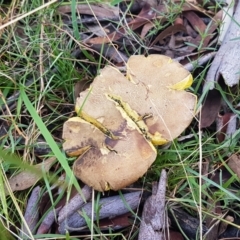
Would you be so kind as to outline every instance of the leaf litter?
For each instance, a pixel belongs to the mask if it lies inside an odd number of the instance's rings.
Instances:
[[[166,4],[159,4],[154,1],[134,1],[130,7],[123,3],[114,7],[103,5],[82,4],[77,6],[76,11],[78,15],[77,24],[85,24],[85,30],[80,33],[82,43],[94,57],[105,56],[101,68],[105,66],[107,62],[121,70],[125,70],[124,63],[128,61],[129,55],[144,54],[162,54],[177,60],[196,77],[200,68],[205,68],[212,58],[217,59],[218,27],[223,15],[221,8],[216,9],[209,3],[204,6],[193,1],[186,1],[182,5],[177,1]],[[233,99],[229,99],[228,106],[224,105],[224,91],[228,90],[224,84],[231,86],[238,83],[238,79],[231,84],[220,78],[215,79],[215,71],[210,80],[219,83],[220,87],[209,91],[201,84],[208,94],[202,110],[201,119],[202,132],[209,131],[215,132],[217,141],[224,142],[230,140],[239,129],[238,116],[238,102]],[[65,224],[73,215],[86,225],[82,206],[73,207],[78,212],[66,217],[65,212],[62,216],[61,211],[74,201],[82,197],[75,194],[67,202],[59,204],[42,222],[42,226],[38,228],[38,233],[53,232],[57,225],[63,234],[67,228]],[[171,231],[180,227],[188,237],[195,238],[200,223],[197,218],[183,211],[174,208],[168,213],[171,220],[169,227]],[[218,170],[218,166],[212,166],[216,169],[209,169],[206,173],[213,181],[219,184],[229,181],[229,176],[228,166],[239,177],[238,154],[231,151],[223,156],[223,162],[219,172],[215,177],[210,176],[210,172]],[[208,239],[216,237],[237,237],[235,225],[224,225],[218,221],[213,229],[211,224],[203,225],[203,234],[207,234]],[[34,185],[40,178],[24,172],[12,183],[13,191],[21,191]],[[65,31],[72,35],[72,14],[70,5],[65,5],[56,9],[65,26]],[[234,224],[239,219],[231,219],[233,213],[225,211],[220,202],[211,202],[209,198],[205,200],[212,206],[215,206],[217,211],[212,212],[220,219],[224,218]],[[128,225],[132,215],[126,207],[118,213],[120,220],[124,210],[128,214],[122,226],[114,226],[118,229]],[[7,101],[11,110],[16,107],[17,91]],[[73,49],[71,55],[78,60],[84,56],[82,49]],[[16,33],[20,39],[24,39],[23,44],[29,39],[20,29],[18,24]],[[112,212],[102,214],[101,218],[108,219],[112,217]],[[170,13],[174,13],[177,17],[169,25]],[[116,196],[113,200],[122,204],[122,197]],[[92,67],[93,75],[96,75],[96,65],[88,63]],[[6,135],[6,131],[12,131],[6,126],[1,137]],[[82,90],[81,85],[75,94],[76,98]],[[74,226],[76,220],[71,220],[70,229]],[[210,188],[213,195],[218,193],[214,188]],[[109,197],[104,197],[102,201],[107,203]],[[185,223],[192,222],[191,229]],[[30,199],[27,208],[32,208]],[[16,188],[18,179],[21,187]],[[91,217],[90,209],[86,215]],[[85,209],[92,208],[91,201],[89,206]],[[182,239],[182,234],[175,239]],[[58,197],[59,193],[54,195],[54,199]],[[179,10],[178,5],[181,5],[181,14]],[[26,220],[30,227],[31,221]],[[233,70],[227,72],[233,75]],[[118,22],[123,19],[121,26]],[[89,201],[89,194],[85,200]],[[237,77],[232,76],[231,81]],[[231,148],[231,143],[226,146]],[[132,209],[137,209],[136,204]],[[106,225],[101,229],[107,229]],[[226,35],[232,36],[231,32]],[[115,216],[116,222],[119,217]],[[2,113],[5,107],[3,104]],[[49,168],[44,170],[48,172]]]

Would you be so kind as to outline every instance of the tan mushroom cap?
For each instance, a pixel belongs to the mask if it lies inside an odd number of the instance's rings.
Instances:
[[[185,91],[185,89],[191,86],[193,80],[191,75],[182,65],[168,57],[163,55],[150,55],[147,57],[141,55],[137,55],[129,58],[127,65],[128,68],[127,75],[131,81],[144,83],[149,92],[145,97],[145,101],[140,104],[132,103],[132,108],[141,115],[147,112],[152,114],[153,118],[147,118],[145,121],[149,129],[152,134],[157,131],[166,139],[170,141],[179,136],[189,125],[194,117],[197,98],[194,94]],[[130,97],[126,96],[126,101],[130,101]]]
[[[134,182],[146,172],[156,158],[156,150],[151,143],[146,140],[138,130],[131,127],[131,124],[127,124],[126,119],[124,124],[118,132],[119,140],[112,140],[105,135],[97,128],[78,117],[75,117],[70,119],[64,124],[63,137],[66,141],[63,145],[64,151],[76,149],[78,147],[91,146],[74,162],[73,169],[75,175],[88,185],[99,191],[105,191],[110,189],[117,190],[122,188]]]
[[[123,74],[113,67],[108,66],[101,70],[100,74],[94,80],[90,88],[85,91],[81,93],[79,98],[77,98],[76,107],[76,112],[81,111],[87,114],[97,120],[104,125],[104,126],[112,131],[116,131],[119,127],[125,121],[120,112],[116,107],[116,104],[107,97],[107,94],[114,93],[118,92],[118,95],[122,95],[125,91],[133,96],[137,93],[131,92],[133,84],[128,81]],[[139,88],[138,91],[145,90]]]
[[[192,84],[192,75],[178,63],[171,60],[171,58],[161,55],[151,55],[147,57],[138,55],[130,57],[127,66],[127,79],[116,69],[109,66],[104,68],[98,77],[96,77],[90,88],[81,94],[77,101],[76,108],[77,112],[81,108],[85,112],[94,118],[99,120],[105,126],[115,132],[121,122],[119,119],[119,112],[114,106],[114,102],[109,100],[108,96],[117,96],[141,117],[146,115],[151,116],[144,120],[149,132],[153,135],[158,133],[167,141],[161,143],[152,142],[158,145],[172,140],[181,134],[184,129],[190,124],[194,115],[196,102],[196,96],[183,90]]]
[[[160,145],[172,140],[178,136],[190,123],[194,115],[196,102],[196,96],[183,90],[192,84],[192,78],[189,72],[178,63],[165,56],[159,55],[151,55],[147,57],[141,56],[131,56],[127,64],[127,77],[113,67],[108,66],[101,70],[100,75],[95,78],[89,89],[81,93],[79,98],[77,98],[76,111],[79,117],[72,118],[65,122],[63,132],[63,138],[66,140],[63,146],[64,150],[70,155],[75,151],[79,152],[80,156],[74,164],[73,168],[74,174],[84,182],[95,189],[100,191],[104,191],[110,188],[116,190],[120,189],[134,182],[146,172],[156,158],[156,150],[153,145]]]

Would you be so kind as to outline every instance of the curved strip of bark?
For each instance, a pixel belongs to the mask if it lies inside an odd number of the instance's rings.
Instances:
[[[210,87],[210,89],[213,89],[216,82],[222,77],[226,85],[231,87],[238,84],[240,75],[239,73],[240,65],[239,57],[240,53],[240,24],[239,26],[240,18],[240,1],[238,1],[235,12],[227,33],[220,48],[215,57],[209,70],[207,74],[206,79],[205,87]]]
[[[157,187],[157,183],[153,184],[152,192],[152,196],[151,196],[146,200],[143,211],[142,219],[140,227],[138,240],[150,239],[153,240],[162,240],[166,239],[165,236],[165,229],[167,224],[165,212],[165,195],[166,189],[167,175],[165,170],[162,170],[161,176],[160,179],[158,186]]]

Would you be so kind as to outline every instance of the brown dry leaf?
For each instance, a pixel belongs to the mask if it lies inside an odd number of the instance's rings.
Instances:
[[[195,13],[192,11],[187,11],[185,12],[184,13],[184,17],[187,18],[187,19],[195,30],[198,32],[203,34],[205,32],[206,26],[202,19]]]
[[[188,51],[191,52],[197,48],[201,45],[202,49],[206,48],[208,47],[210,42],[214,35],[214,33],[216,30],[219,24],[219,14],[217,13],[212,20],[207,26],[204,32],[205,37],[203,39],[202,34],[200,34],[195,38],[191,38],[189,41],[190,44],[191,42],[191,46],[188,46]],[[204,29],[204,26],[201,26],[202,29]]]
[[[240,178],[240,156],[236,154],[232,154],[234,155],[231,155],[228,162],[228,166],[232,169],[233,172],[237,174],[238,178]]]
[[[177,23],[172,26],[170,26],[160,33],[154,40],[151,44],[151,46],[152,46],[158,42],[162,41],[165,38],[174,34],[178,32],[186,32],[186,28],[181,24]]]
[[[76,99],[79,95],[79,93],[87,89],[91,83],[91,81],[87,79],[83,79],[83,80],[77,82],[74,86],[74,98]]]
[[[171,228],[169,231],[170,237],[167,237],[166,240],[184,240],[184,239],[183,235],[179,232],[173,231]]]
[[[184,239],[183,235],[179,232],[173,231],[171,228],[170,231],[170,238],[166,240],[184,240]]]
[[[221,98],[222,100],[221,94],[218,90],[214,89],[209,91],[202,108],[201,116],[200,121],[201,128],[205,128],[210,126],[215,120],[220,110],[221,106]]]
[[[92,15],[101,18],[105,18],[118,17],[119,15],[119,11],[118,7],[114,7],[106,4],[98,5],[100,6],[95,5],[85,4],[78,4],[76,7],[76,9],[77,13],[82,14]],[[65,6],[61,6],[58,8],[58,12],[61,14],[71,13],[71,6],[69,5],[63,5]]]
[[[120,228],[125,228],[132,225],[132,223],[130,219],[132,217],[132,213],[129,212],[112,218],[106,218],[99,221],[99,226],[102,231],[105,230],[109,230],[110,226],[112,230],[116,230]]]
[[[224,218],[225,220],[226,221],[221,221],[219,229],[219,235],[223,234],[227,229],[227,228],[229,225],[229,223],[233,223],[234,222],[234,218],[232,216],[228,215]]]
[[[80,117],[72,118],[65,122],[63,130],[63,137],[66,141],[63,146],[64,150],[69,154],[74,155],[75,151],[81,155],[75,162],[73,168],[74,174],[85,183],[97,190],[102,191],[110,189],[116,190],[124,187],[134,182],[146,172],[156,158],[156,150],[154,146],[164,144],[176,138],[191,122],[195,112],[196,96],[183,90],[192,84],[192,75],[177,62],[173,62],[171,58],[161,55],[151,55],[147,57],[140,55],[130,57],[127,66],[127,75],[126,77],[116,69],[109,66],[105,67],[95,79],[88,90],[82,92],[77,100],[76,107],[76,111]],[[174,117],[178,111],[178,118]]]
[[[149,22],[156,17],[156,12],[152,11],[152,10],[150,6],[151,5],[145,4],[140,13],[129,23],[128,24],[128,28],[124,27],[119,28],[118,31],[112,33],[107,35],[107,37],[97,37],[87,40],[86,43],[91,44],[100,44],[107,43],[118,40],[119,39],[125,35],[128,31],[129,29],[134,30]]]
[[[217,138],[220,143],[224,141],[224,140],[230,136],[236,131],[237,127],[237,115],[233,113],[226,113],[223,115],[218,115],[217,120],[216,118],[217,128]]]
[[[23,171],[8,180],[12,191],[17,191],[24,190],[32,186],[38,181],[39,181],[42,176],[42,170],[43,168],[45,172],[48,172],[53,163],[56,159],[55,157],[52,157],[39,164],[32,166],[35,168],[36,172],[35,171],[34,173],[28,170]],[[10,195],[9,194],[7,187],[5,187],[6,191],[5,190],[6,195]],[[38,174],[37,172],[38,170],[39,172]]]
[[[140,37],[141,35],[141,39],[144,39],[148,32],[154,27],[154,23],[153,22],[149,22],[145,24],[142,29],[141,33]]]
[[[223,214],[223,210],[219,201],[213,200],[212,198],[208,198],[207,200],[208,204],[208,211],[212,213],[212,215],[211,216],[207,216],[205,220],[205,224],[208,229],[209,230],[205,233],[204,238],[205,239],[207,240],[218,239],[219,233],[219,227],[221,223],[221,220],[219,219],[223,219],[225,214],[224,212]],[[214,189],[213,191],[215,191]]]

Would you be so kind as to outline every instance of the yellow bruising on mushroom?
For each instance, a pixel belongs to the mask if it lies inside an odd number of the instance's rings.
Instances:
[[[82,119],[98,128],[98,129],[104,133],[104,134],[112,139],[113,139],[117,140],[119,138],[116,136],[108,129],[101,123],[97,120],[84,112],[81,110],[80,110],[76,105],[75,110],[78,114],[78,116]]]
[[[104,191],[108,191],[111,190],[111,185],[107,182],[105,182],[105,186]]]
[[[67,155],[71,157],[76,157],[80,156],[90,149],[92,147],[90,145],[83,147],[79,148],[71,149],[66,150]]]
[[[138,130],[142,133],[144,137],[154,145],[162,145],[168,142],[166,139],[162,138],[161,134],[159,132],[155,132],[154,135],[150,134],[147,126],[143,120],[147,118],[151,117],[151,114],[145,114],[144,116],[140,116],[137,112],[132,109],[129,104],[123,101],[121,97],[108,94],[105,96],[111,100],[113,100],[116,104],[117,107],[121,113],[124,118],[126,119],[126,116],[130,118],[137,127]]]
[[[190,87],[191,86],[193,82],[193,78],[191,74],[188,75],[188,76],[181,81],[169,87],[170,89],[175,90],[183,90]]]

